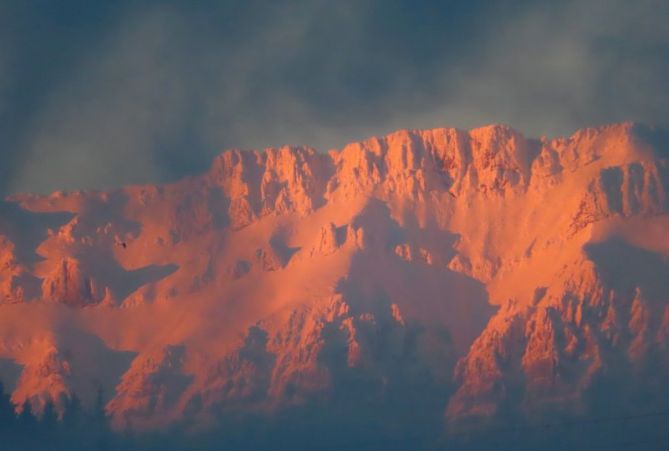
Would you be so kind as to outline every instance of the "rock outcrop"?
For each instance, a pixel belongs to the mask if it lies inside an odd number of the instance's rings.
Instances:
[[[509,127],[495,125],[468,131],[455,129],[403,130],[322,154],[306,147],[222,152],[206,173],[163,186],[131,186],[108,192],[80,192],[14,196],[6,201],[32,219],[32,228],[23,230],[11,214],[0,221],[0,355],[23,367],[12,398],[18,406],[30,401],[35,409],[84,390],[68,355],[79,348],[70,331],[85,331],[113,352],[133,353],[134,359],[108,397],[107,411],[119,428],[151,428],[192,418],[206,419],[222,412],[269,412],[313,402],[336,403],[350,395],[367,403],[407,395],[407,387],[431,387],[443,394],[441,408],[448,423],[555,411],[577,416],[603,405],[602,390],[630,400],[665,388],[669,369],[669,215],[669,162],[661,135],[639,125],[620,124],[579,131],[565,139],[528,139]],[[68,214],[64,223],[45,222],[40,215]],[[42,337],[55,337],[42,347],[35,345]]]

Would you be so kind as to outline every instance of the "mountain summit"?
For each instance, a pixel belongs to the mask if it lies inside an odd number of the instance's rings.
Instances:
[[[655,393],[667,393],[669,370],[669,141],[662,133],[630,123],[579,130],[567,139],[528,139],[512,128],[494,125],[467,131],[455,129],[405,130],[351,144],[326,154],[307,147],[268,148],[262,151],[228,150],[217,156],[208,172],[170,184],[130,186],[115,190],[11,196],[0,205],[0,373],[18,410],[27,402],[38,412],[51,400],[59,410],[76,393],[89,407],[102,387],[107,411],[117,428],[152,429],[182,422],[205,424],[220,415],[271,414],[307,405],[346,409],[352,403],[433,403],[433,421],[447,427],[514,414],[526,417],[548,414],[583,415],[614,402],[638,399],[652,405]]]

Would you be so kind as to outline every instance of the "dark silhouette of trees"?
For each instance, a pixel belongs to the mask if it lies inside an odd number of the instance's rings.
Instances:
[[[27,401],[22,404],[18,414],[8,395],[0,383],[0,449],[23,451],[51,450],[55,451],[64,450],[80,451],[93,449],[102,451],[122,448],[115,443],[104,408],[103,394],[100,389],[93,410],[84,409],[79,398],[75,395],[63,398],[57,405],[53,400],[48,400],[40,413],[34,412],[31,402]],[[118,445],[121,445],[122,437],[118,437]]]
[[[1,382],[0,384],[0,435],[4,435],[15,427],[16,420],[16,416],[9,395],[4,392],[4,388]]]

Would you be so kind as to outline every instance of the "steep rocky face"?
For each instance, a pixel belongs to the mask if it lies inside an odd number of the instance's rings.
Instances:
[[[279,149],[268,149],[264,152],[245,152],[236,150],[222,153],[214,162],[210,171],[205,177],[210,184],[221,191],[228,201],[227,222],[234,229],[244,227],[259,217],[271,213],[281,213],[289,211],[296,211],[302,214],[308,214],[323,203],[323,195],[326,181],[329,177],[330,162],[327,157],[309,148],[298,148],[283,147]]]
[[[22,411],[27,403],[31,404],[31,408],[38,412],[42,412],[47,402],[53,402],[58,412],[62,415],[63,402],[72,395],[69,389],[71,369],[68,361],[60,353],[52,337],[42,337],[32,341],[28,361],[22,362],[24,366],[11,398],[17,407],[17,410]]]
[[[29,285],[24,281],[22,284],[22,280],[27,275],[24,267],[17,263],[14,251],[15,245],[5,236],[0,234],[0,303],[11,303],[24,302],[25,294],[23,285]]]
[[[294,309],[285,322],[271,318],[247,330],[239,347],[211,362],[199,373],[188,372],[184,346],[165,346],[136,359],[117,388],[118,394],[107,407],[117,427],[150,427],[174,420],[175,413],[184,411],[197,416],[213,410],[267,410],[303,403],[309,400],[331,396],[336,384],[356,381],[359,385],[362,380],[367,388],[379,391],[388,390],[388,384],[405,373],[420,371],[417,367],[401,368],[401,361],[413,352],[411,337],[415,332],[407,328],[397,306],[393,304],[386,312],[355,314],[341,296]],[[372,399],[381,393],[369,393]]]
[[[104,293],[93,279],[84,273],[78,260],[71,258],[64,258],[57,265],[53,272],[44,279],[42,285],[42,299],[65,304],[74,307],[81,307],[92,304],[96,304],[102,301],[104,297]]]
[[[657,286],[666,291],[666,270],[662,266],[648,265],[652,260],[667,261],[656,254],[638,255],[643,261],[630,262],[644,265],[651,286],[646,285],[643,276],[633,279],[628,274],[615,274],[616,280],[610,280],[607,266],[620,264],[620,259],[634,257],[637,252],[626,247],[615,249],[621,244],[608,242],[604,246],[607,259],[594,266],[593,262],[574,263],[578,271],[560,287],[539,288],[533,305],[521,306],[510,303],[499,311],[457,366],[456,377],[460,386],[448,404],[447,417],[452,420],[506,413],[534,414],[555,411],[582,414],[608,403],[621,405],[625,401],[644,399],[666,390],[666,383],[663,379],[667,369],[667,303],[666,292],[658,296]],[[605,399],[598,399],[598,393],[605,393]],[[621,251],[608,256],[610,249]],[[652,400],[646,407],[654,405]]]
[[[223,152],[205,174],[162,186],[132,186],[109,192],[55,193],[49,196],[17,195],[6,201],[0,227],[0,355],[24,367],[13,395],[15,403],[32,402],[36,408],[83,391],[91,393],[90,380],[102,375],[80,363],[81,339],[73,330],[94,338],[96,352],[114,356],[133,355],[131,364],[119,356],[106,410],[119,428],[153,428],[186,418],[205,421],[222,412],[271,412],[311,402],[336,403],[349,396],[368,403],[399,398],[420,386],[437,392],[448,423],[512,413],[526,416],[551,411],[580,415],[602,404],[601,390],[614,390],[622,396],[643,397],[664,386],[669,365],[668,204],[669,163],[663,141],[650,130],[629,123],[578,131],[569,138],[531,140],[509,127],[491,126],[469,131],[450,129],[398,132],[352,144],[326,155],[303,147]],[[46,336],[49,346],[38,346]]]

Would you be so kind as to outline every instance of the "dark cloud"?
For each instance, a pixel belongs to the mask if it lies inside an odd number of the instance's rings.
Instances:
[[[0,193],[117,186],[124,183],[166,181],[204,168],[214,154],[226,147],[260,147],[285,144],[308,144],[323,150],[394,129],[446,126],[470,127],[492,122],[510,123],[531,135],[568,133],[580,126],[625,120],[667,124],[669,117],[667,78],[669,74],[669,4],[660,0],[593,0],[552,2],[506,1],[284,1],[231,1],[4,2],[0,10]]]

